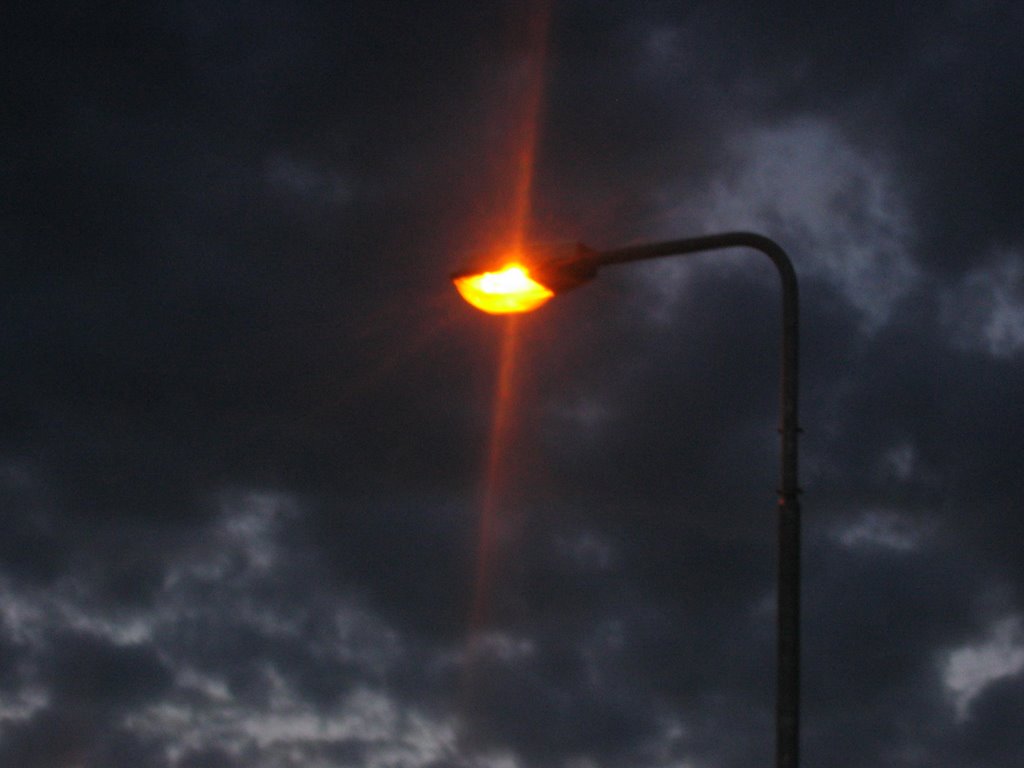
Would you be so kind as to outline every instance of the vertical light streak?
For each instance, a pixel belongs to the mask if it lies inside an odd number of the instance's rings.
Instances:
[[[528,19],[528,57],[525,68],[525,89],[520,126],[521,140],[516,149],[516,158],[513,199],[512,222],[512,243],[517,249],[521,247],[528,229],[531,206],[531,196],[536,163],[536,155],[543,102],[550,19],[549,2],[539,2],[534,4]]]
[[[490,618],[489,613],[496,572],[500,565],[503,511],[515,462],[511,449],[515,442],[516,411],[518,407],[518,358],[521,318],[513,316],[504,319],[503,327],[479,513],[475,573],[469,623],[469,636],[462,694],[467,700],[464,706],[467,717],[473,710],[467,701],[473,696],[472,673],[480,648],[477,641]],[[501,245],[517,250],[522,248],[530,226],[531,202],[544,91],[550,12],[550,0],[539,0],[531,4],[525,22],[525,55],[514,83],[519,100],[508,119],[514,127],[514,144],[510,149],[512,178],[501,178],[499,182],[508,185],[509,227]]]
[[[505,320],[499,356],[495,395],[491,417],[491,429],[487,451],[477,542],[477,558],[470,626],[471,638],[478,633],[487,622],[487,611],[495,566],[496,547],[499,533],[499,517],[507,479],[508,451],[512,435],[517,388],[515,381],[520,318],[513,316]]]

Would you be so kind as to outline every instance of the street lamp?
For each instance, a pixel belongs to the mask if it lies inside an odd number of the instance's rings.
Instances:
[[[778,497],[776,755],[776,768],[796,768],[798,764],[799,704],[800,515],[797,478],[798,402],[798,295],[796,275],[791,262],[783,248],[765,236],[743,231],[597,251],[579,244],[538,249],[512,257],[495,269],[471,269],[452,274],[452,279],[462,296],[477,308],[490,313],[499,314],[532,311],[551,298],[595,278],[600,268],[616,264],[737,247],[753,248],[768,256],[777,268],[781,280],[782,318],[780,405],[781,464]]]

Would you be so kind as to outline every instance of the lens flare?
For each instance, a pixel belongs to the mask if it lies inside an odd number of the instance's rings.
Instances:
[[[509,315],[504,324],[479,517],[475,578],[469,619],[467,652],[463,672],[460,712],[467,722],[474,722],[480,709],[476,681],[481,632],[495,620],[491,613],[495,582],[500,578],[502,564],[510,555],[499,533],[507,527],[510,514],[509,490],[515,485],[517,411],[519,403],[518,314],[537,308],[554,296],[554,291],[531,277],[528,269],[520,263],[514,263],[492,273],[466,272],[452,277],[457,289],[466,301],[484,312]],[[498,159],[496,196],[502,216],[485,218],[481,235],[488,248],[509,248],[513,254],[521,248],[530,231],[531,200],[544,95],[551,0],[528,0],[509,6],[516,10],[511,22],[509,60],[517,63],[507,92],[502,94],[501,109],[494,116],[496,141],[489,156]]]
[[[527,268],[514,262],[495,272],[487,272],[458,276],[453,279],[454,284],[465,300],[478,309],[491,314],[506,314],[527,312],[538,308],[554,296],[554,292],[542,284],[532,279]]]

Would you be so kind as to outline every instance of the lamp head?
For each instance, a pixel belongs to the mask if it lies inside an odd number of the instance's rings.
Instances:
[[[537,309],[557,294],[574,288],[596,276],[597,267],[592,258],[594,252],[580,243],[530,247],[526,252],[507,255],[503,260],[493,260],[475,267],[452,273],[451,279],[464,299],[478,309],[493,314],[523,313]]]

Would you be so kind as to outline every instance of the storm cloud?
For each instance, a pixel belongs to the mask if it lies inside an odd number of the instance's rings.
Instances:
[[[515,227],[515,186],[522,178],[524,129],[534,130],[526,239],[606,247],[741,229],[773,237],[791,254],[801,285],[804,558],[802,761],[811,766],[1019,766],[1024,682],[1024,452],[1024,229],[1022,225],[1024,10],[1009,2],[944,2],[905,8],[880,3],[606,2],[514,3],[231,3],[23,4],[4,25],[0,356],[0,765],[178,768],[318,766],[612,768],[635,765],[729,768],[769,762],[773,753],[778,284],[767,260],[740,250],[618,268],[512,325],[464,306],[446,279],[471,253],[500,246]],[[503,343],[514,331],[517,351],[498,474],[487,484]],[[481,509],[496,512],[486,563],[481,563]],[[542,84],[535,114],[524,106]]]

